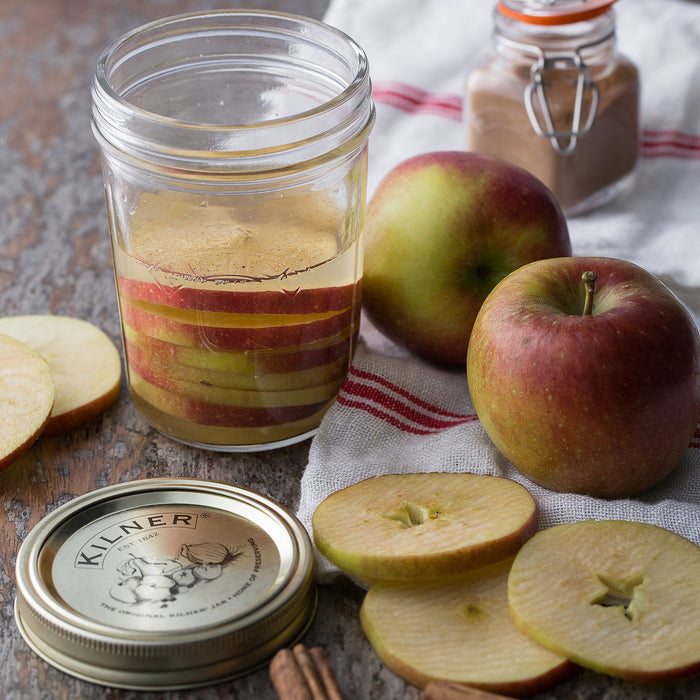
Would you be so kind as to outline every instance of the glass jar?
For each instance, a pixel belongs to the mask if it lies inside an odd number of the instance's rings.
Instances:
[[[607,202],[631,184],[637,163],[639,146],[639,78],[636,66],[616,50],[616,24],[612,0],[502,0],[494,10],[494,54],[491,60],[471,73],[467,81],[465,105],[470,149],[507,160],[532,172],[551,189],[567,214],[578,214]]]
[[[366,198],[367,140],[375,119],[366,55],[351,38],[324,23],[283,13],[247,11],[217,11],[177,16],[146,24],[109,45],[98,61],[92,88],[92,124],[100,147],[130,396],[145,419],[165,435],[192,445],[227,451],[247,451],[282,446],[311,436],[339,390],[352,358],[360,319],[362,264],[361,232]]]

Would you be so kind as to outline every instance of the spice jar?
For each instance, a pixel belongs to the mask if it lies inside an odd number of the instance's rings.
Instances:
[[[504,159],[530,171],[551,189],[567,214],[581,213],[607,202],[631,184],[637,163],[639,140],[639,77],[635,65],[618,52],[616,45],[616,22],[612,0],[501,0],[494,9],[494,50],[491,60],[471,73],[466,81],[465,116],[468,121],[469,149]]]
[[[284,13],[226,10],[168,17],[139,28],[111,43],[99,59],[93,83],[92,127],[100,146],[129,388],[136,407],[151,425],[170,437],[192,445],[225,451],[261,450],[293,443],[311,436],[339,390],[352,359],[360,320],[362,265],[362,226],[366,196],[367,142],[375,118],[366,54],[349,36],[321,22]]]

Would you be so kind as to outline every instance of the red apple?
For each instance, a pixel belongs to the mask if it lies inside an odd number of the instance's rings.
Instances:
[[[486,296],[503,277],[522,265],[538,259],[571,255],[571,247],[566,221],[560,207],[551,192],[531,174],[511,164],[471,152],[454,151],[429,153],[408,159],[389,172],[379,185],[368,207],[365,230],[365,251],[363,300],[370,319],[385,335],[426,359],[443,364],[464,366],[470,332],[477,313]]]
[[[513,272],[494,289],[484,303],[474,324],[467,361],[469,387],[477,414],[494,444],[515,467],[539,484],[557,491],[582,493],[602,497],[621,497],[638,493],[658,483],[671,472],[688,447],[700,418],[700,339],[696,323],[678,299],[652,274],[629,262],[614,258],[571,258],[536,261]],[[597,274],[596,282],[583,283],[582,278],[587,271]]]

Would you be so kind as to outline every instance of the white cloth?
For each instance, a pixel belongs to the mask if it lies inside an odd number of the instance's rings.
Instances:
[[[464,371],[444,371],[412,357],[385,339],[363,318],[362,344],[338,401],[327,414],[313,440],[302,483],[298,516],[310,532],[312,511],[328,493],[375,474],[403,471],[469,471],[507,476],[527,485],[538,502],[541,526],[589,518],[623,518],[650,522],[667,527],[700,544],[700,430],[670,479],[635,499],[603,500],[569,494],[555,494],[530,483],[501,456],[489,440],[474,413]],[[616,4],[619,49],[639,66],[642,85],[642,156],[633,190],[596,211],[568,220],[574,255],[600,255],[629,259],[661,277],[684,301],[698,322],[700,315],[700,3],[684,0],[622,0]],[[467,74],[487,59],[491,50],[493,1],[473,0],[333,0],[324,19],[356,39],[368,54],[378,116],[370,141],[369,195],[388,171],[404,159],[421,152],[466,148],[466,131],[462,119],[462,93]],[[335,572],[328,562],[318,557],[321,578]]]

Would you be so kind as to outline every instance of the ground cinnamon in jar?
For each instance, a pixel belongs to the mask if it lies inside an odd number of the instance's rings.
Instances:
[[[578,214],[605,203],[628,187],[633,178],[638,156],[639,132],[639,75],[635,65],[617,51],[613,0],[502,0],[494,11],[494,56],[489,62],[472,72],[467,81],[465,108],[469,137],[469,149],[505,159],[532,172],[552,190],[567,214]]]

